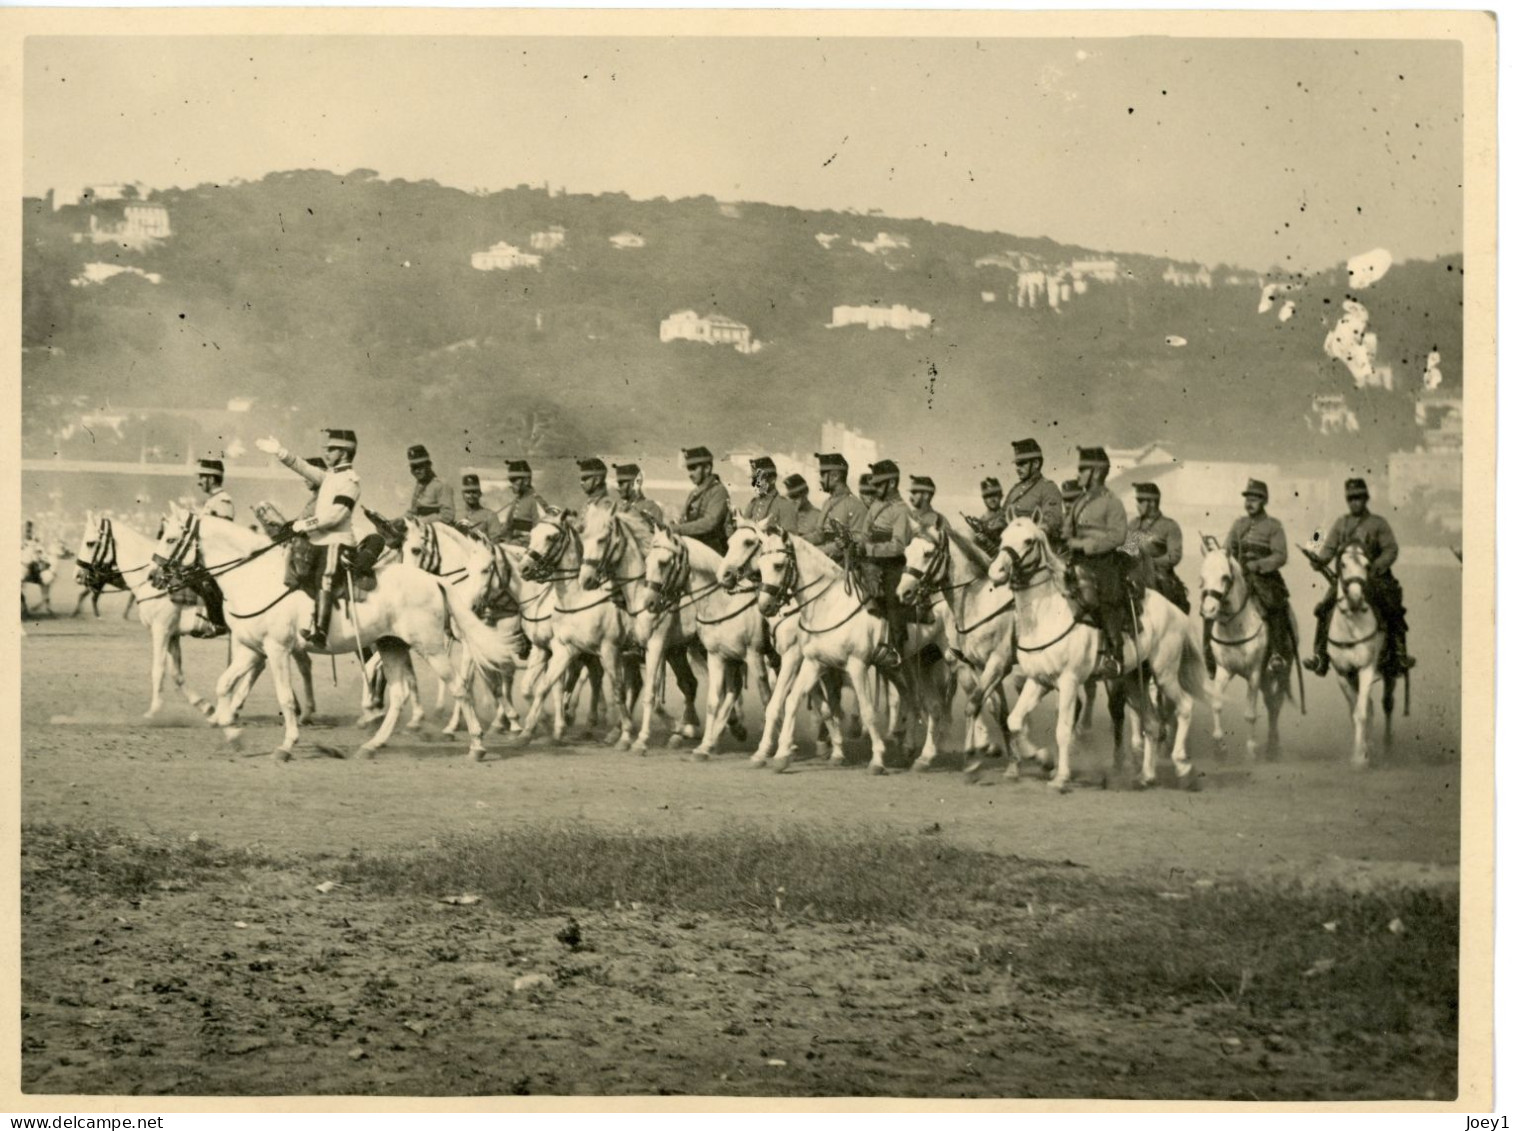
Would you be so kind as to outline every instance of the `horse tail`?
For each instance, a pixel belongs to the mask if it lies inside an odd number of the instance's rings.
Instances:
[[[444,626],[447,634],[462,641],[471,659],[480,667],[501,670],[517,665],[517,655],[509,637],[488,626],[469,610],[465,601],[447,581],[438,580],[439,589],[444,599]]]
[[[1182,638],[1182,649],[1179,667],[1179,680],[1184,691],[1193,699],[1206,699],[1209,693],[1208,687],[1207,670],[1202,651],[1190,634],[1185,633]]]

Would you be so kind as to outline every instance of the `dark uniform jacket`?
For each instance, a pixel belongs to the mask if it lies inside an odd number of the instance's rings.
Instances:
[[[506,539],[513,544],[526,546],[533,527],[547,512],[547,503],[531,486],[527,492],[514,498],[500,512],[500,523]]]
[[[1015,483],[1008,492],[1003,505],[1004,515],[1004,525],[1014,517],[1029,518],[1036,522],[1048,536],[1059,533],[1062,527],[1062,503],[1059,489],[1056,484],[1040,475],[1035,475],[1028,480]]]
[[[674,525],[676,533],[701,541],[720,554],[727,551],[726,525],[729,507],[728,491],[715,476],[709,476],[702,484],[690,491],[682,510],[682,520]]]
[[[796,532],[799,537],[814,544],[819,544],[822,540],[822,525],[823,513],[806,498],[793,503],[796,508]]]
[[[847,486],[840,485],[828,496],[819,510],[819,531],[817,535],[809,539],[824,548],[831,558],[837,561],[842,560],[844,553],[843,544],[835,540],[829,528],[831,523],[843,527],[848,536],[855,541],[864,541],[866,536],[868,509],[865,503],[850,491]]]
[[[1105,555],[1117,550],[1125,543],[1128,533],[1128,519],[1122,503],[1107,487],[1097,487],[1078,500],[1065,520],[1062,530],[1068,550],[1094,557]]]
[[[768,518],[773,519],[784,530],[793,533],[797,531],[796,506],[792,500],[773,491],[766,494],[753,497],[745,506],[743,517],[753,522],[762,523]]]
[[[435,476],[424,482],[414,484],[408,515],[427,523],[438,522],[453,523],[455,515],[452,487]]]
[[[499,540],[505,531],[494,510],[477,506],[463,511],[459,518],[459,522],[493,541]]]
[[[615,513],[635,513],[641,515],[655,525],[664,524],[664,513],[660,505],[654,500],[642,496],[636,500],[630,501],[620,498],[615,505]]]
[[[1322,563],[1332,561],[1342,549],[1351,544],[1360,544],[1367,555],[1371,571],[1375,574],[1385,574],[1397,560],[1399,549],[1395,535],[1385,519],[1368,511],[1361,516],[1343,515],[1335,521],[1326,540],[1316,553],[1316,558]]]

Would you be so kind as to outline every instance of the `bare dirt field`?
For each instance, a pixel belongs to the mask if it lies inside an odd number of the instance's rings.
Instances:
[[[1234,702],[1229,759],[1207,741],[1206,709],[1194,725],[1201,791],[1127,789],[1127,780],[1056,796],[1033,777],[968,779],[951,753],[943,771],[870,778],[857,742],[844,769],[804,760],[782,776],[754,770],[737,747],[706,764],[673,749],[638,757],[592,744],[508,752],[499,736],[478,766],[438,735],[402,736],[373,762],[328,758],[313,747],[352,751],[363,738],[349,723],[359,699],[353,660],[317,663],[319,709],[328,725],[311,728],[293,763],[267,756],[277,741],[271,689],[257,688],[249,707],[246,750],[236,752],[180,700],[145,722],[147,634],[103,603],[104,618],[29,623],[23,644],[23,1083],[30,1092],[503,1094],[643,1092],[1245,1098],[1423,1097],[1450,1094],[1455,1084],[1455,890],[1459,844],[1455,647],[1432,643],[1457,606],[1447,585],[1413,604],[1416,639],[1423,643],[1412,717],[1395,719],[1396,748],[1384,764],[1361,774],[1346,765],[1350,735],[1338,691],[1311,677],[1308,718],[1286,717],[1281,762],[1245,764]],[[224,656],[221,642],[186,642],[189,678],[208,692]],[[1109,765],[1101,728],[1082,737],[1078,774],[1095,787]]]

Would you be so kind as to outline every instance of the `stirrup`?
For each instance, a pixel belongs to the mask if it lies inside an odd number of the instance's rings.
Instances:
[[[1268,659],[1267,670],[1273,672],[1281,672],[1287,670],[1290,666],[1286,658],[1281,653],[1275,653]]]
[[[326,644],[326,631],[318,628],[305,628],[301,630],[301,634],[308,644],[317,647],[324,647]]]
[[[902,658],[896,647],[889,643],[880,644],[872,658],[872,665],[885,670],[892,670],[902,667]]]
[[[1120,678],[1122,671],[1119,661],[1110,653],[1105,650],[1099,657],[1092,673],[1093,677],[1106,681]]]
[[[193,638],[200,639],[215,639],[229,634],[230,630],[227,626],[214,623],[203,619],[202,623],[198,625],[187,634]]]
[[[1317,655],[1304,661],[1304,668],[1316,675],[1322,677],[1326,675],[1329,669],[1329,661],[1327,656],[1323,657]]]

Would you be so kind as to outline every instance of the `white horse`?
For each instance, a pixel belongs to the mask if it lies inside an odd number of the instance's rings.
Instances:
[[[1258,716],[1258,698],[1264,698],[1268,717],[1267,756],[1272,759],[1280,755],[1279,716],[1284,702],[1292,699],[1290,671],[1269,671],[1266,623],[1261,608],[1251,592],[1240,563],[1212,537],[1204,537],[1200,572],[1202,597],[1199,609],[1206,622],[1212,621],[1210,640],[1217,664],[1216,675],[1209,689],[1213,718],[1213,738],[1217,749],[1223,753],[1224,733],[1221,720],[1224,692],[1232,677],[1239,676],[1247,682],[1247,702],[1244,718],[1248,726],[1246,750],[1248,760],[1256,758],[1257,746],[1254,729]]]
[[[671,633],[683,641],[698,641],[707,658],[708,702],[701,743],[692,752],[701,761],[712,755],[725,725],[741,707],[741,683],[744,670],[750,672],[766,703],[767,735],[773,728],[774,709],[779,703],[765,659],[767,624],[758,607],[758,596],[751,591],[728,591],[719,579],[724,560],[705,543],[658,528],[652,537],[650,550],[645,559],[646,585],[650,596],[642,616],[668,621]]]
[[[1363,547],[1353,543],[1340,551],[1329,575],[1336,585],[1336,601],[1329,628],[1329,657],[1350,710],[1354,732],[1351,761],[1354,768],[1365,769],[1369,764],[1366,735],[1371,713],[1371,700],[1374,684],[1383,684],[1382,700],[1385,720],[1384,752],[1391,748],[1394,693],[1397,677],[1391,677],[1380,668],[1386,641],[1385,630],[1366,593],[1369,582],[1369,562]]]
[[[1010,584],[1014,591],[1017,662],[1027,680],[1006,724],[1025,755],[1049,764],[1048,751],[1033,749],[1024,731],[1027,716],[1050,689],[1058,690],[1057,735],[1057,768],[1049,785],[1063,792],[1071,788],[1070,750],[1078,692],[1096,667],[1101,641],[1100,629],[1082,622],[1062,583],[1067,568],[1038,526],[1026,518],[1014,518],[1004,530],[988,574],[995,584]],[[1146,589],[1140,611],[1138,637],[1126,640],[1121,667],[1127,672],[1146,664],[1162,696],[1176,706],[1177,732],[1171,756],[1179,782],[1185,780],[1193,769],[1185,746],[1194,698],[1207,695],[1203,656],[1189,635],[1186,615],[1161,594]],[[1155,783],[1156,726],[1143,727],[1143,763],[1139,783],[1143,788]],[[1125,697],[1131,712],[1148,698],[1133,685]],[[1009,766],[1008,776],[1017,776],[1017,761]]]
[[[868,676],[872,658],[878,654],[888,631],[885,620],[868,614],[865,596],[855,591],[844,570],[817,547],[774,526],[763,527],[759,549],[753,560],[761,575],[760,610],[771,616],[790,599],[796,599],[801,661],[795,681],[787,696],[772,766],[779,771],[789,764],[798,713],[826,667],[846,671],[860,704],[872,747],[871,774],[884,774],[886,742],[880,699]],[[937,756],[938,731],[948,713],[948,691],[925,672],[924,708],[928,714],[925,743],[918,762],[927,765]],[[910,660],[931,643],[947,647],[943,619],[937,618],[931,626],[911,624],[903,661]],[[842,749],[837,744],[830,762],[842,761]]]
[[[933,528],[918,527],[906,548],[906,566],[897,593],[906,604],[932,593],[948,608],[952,628],[951,649],[956,658],[959,683],[966,696],[965,770],[970,773],[979,768],[981,752],[991,743],[985,718],[991,718],[1003,754],[1011,753],[996,708],[1000,702],[1005,709],[1001,688],[1013,665],[1013,598],[992,584],[986,573],[991,561],[971,542],[942,523]],[[915,767],[928,769],[928,762]]]
[[[162,686],[167,673],[190,704],[209,719],[214,714],[214,705],[185,684],[181,638],[205,623],[194,607],[177,604],[150,580],[153,567],[154,541],[125,525],[90,511],[86,515],[82,539],[76,558],[80,583],[89,589],[118,588],[132,594],[140,622],[149,630],[151,644],[150,705],[143,718],[155,718],[163,708]],[[310,663],[304,656],[296,660],[305,693],[303,721],[309,721],[315,712],[313,683]],[[262,670],[262,663],[241,683],[235,708],[240,708]]]
[[[175,505],[157,546],[162,572],[170,581],[189,570],[204,568],[217,578],[233,640],[233,660],[218,682],[216,724],[236,744],[242,731],[234,725],[231,692],[238,681],[264,658],[269,660],[284,721],[284,737],[274,756],[286,761],[300,736],[287,661],[299,652],[354,653],[371,644],[381,652],[388,683],[388,712],[375,734],[358,749],[368,758],[391,737],[407,694],[408,645],[422,656],[440,680],[448,682],[456,702],[461,700],[471,739],[469,755],[478,761],[485,753],[479,720],[448,660],[448,611],[437,579],[403,562],[386,566],[375,574],[375,589],[356,602],[357,591],[350,589],[349,600],[334,609],[325,646],[314,649],[300,631],[312,621],[313,598],[303,590],[284,585],[285,554],[263,536],[234,523],[210,516],[189,515]]]
[[[538,521],[530,533],[529,547],[521,570],[530,579],[552,584],[550,658],[546,669],[538,681],[521,733],[510,736],[511,745],[525,745],[536,729],[548,696],[553,698],[552,742],[562,744],[566,725],[564,687],[571,664],[578,654],[598,657],[611,683],[620,725],[614,740],[620,750],[632,748],[633,718],[626,691],[627,681],[622,660],[623,650],[637,645],[627,601],[642,579],[620,580],[605,588],[585,588],[581,582],[583,549],[580,535],[566,512],[553,510]],[[614,596],[620,592],[624,603],[621,609]]]

